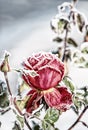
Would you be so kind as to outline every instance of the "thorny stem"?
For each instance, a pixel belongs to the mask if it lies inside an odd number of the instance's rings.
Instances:
[[[88,108],[88,104],[83,110],[77,119],[68,130],[71,130],[75,127],[78,122],[80,122],[80,120],[85,112]]]
[[[4,75],[7,86],[9,94],[12,96],[12,94],[9,83],[7,73],[8,72],[4,72]]]

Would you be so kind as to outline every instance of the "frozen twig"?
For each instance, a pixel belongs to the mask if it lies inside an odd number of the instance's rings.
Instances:
[[[72,130],[76,125],[79,121],[80,123],[80,119],[81,119],[83,115],[86,111],[88,109],[88,105],[86,106],[85,107],[77,119],[72,125],[73,126],[69,126],[71,127],[67,130]]]

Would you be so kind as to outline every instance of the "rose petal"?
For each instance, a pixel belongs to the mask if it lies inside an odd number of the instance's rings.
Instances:
[[[29,95],[30,96],[26,106],[26,111],[30,113],[38,108],[40,104],[40,99],[42,98],[42,94],[41,96],[40,93],[39,94],[36,90],[32,90],[26,95]]]
[[[49,91],[44,92],[44,98],[48,106],[53,107],[57,106],[60,102],[61,96],[61,95],[57,89],[55,88],[51,88],[53,89],[49,89],[51,90]]]
[[[65,110],[69,109],[72,103],[72,94],[70,93],[66,87],[59,87],[58,89],[60,93],[62,96],[61,95],[61,100],[60,105],[59,105],[61,109],[65,111]]]
[[[61,77],[65,76],[64,75],[64,68],[65,70],[64,66],[63,61],[62,63],[59,59],[55,59],[53,60],[49,63],[49,67],[50,66],[56,70],[60,70],[61,72]]]
[[[38,75],[36,76],[31,76],[29,72],[29,74],[27,73],[28,74],[24,73],[23,72],[22,77],[29,86],[33,88],[37,88],[38,90],[39,84],[39,76]]]
[[[48,67],[45,67],[39,70],[38,72],[39,76],[38,80],[39,84],[39,88],[43,90],[46,90],[50,88],[54,87],[60,82],[62,77],[61,78],[61,74],[59,70],[57,71],[54,69],[47,66]]]
[[[44,98],[48,106],[53,107],[60,110],[65,111],[70,108],[70,107],[72,103],[72,94],[68,91],[66,87],[60,87],[57,89],[58,88],[53,88],[53,91],[44,93]]]

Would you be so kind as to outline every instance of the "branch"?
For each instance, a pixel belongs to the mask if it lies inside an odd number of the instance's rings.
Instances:
[[[88,128],[88,125],[83,121],[78,121],[80,122],[86,127]]]
[[[73,124],[68,130],[72,130],[72,128],[74,128],[79,121],[80,123],[80,120],[85,112],[88,108],[88,104],[83,110],[77,119]]]
[[[29,130],[32,130],[32,128],[31,128],[27,119],[27,115],[25,113],[24,118],[25,123]]]
[[[66,33],[64,41],[64,50],[62,58],[62,61],[63,63],[66,57],[66,48],[67,40],[68,32],[68,28],[66,26]]]
[[[9,107],[7,108],[4,110],[5,109],[1,110],[0,111],[1,115],[2,115],[9,111],[10,110],[12,109]]]

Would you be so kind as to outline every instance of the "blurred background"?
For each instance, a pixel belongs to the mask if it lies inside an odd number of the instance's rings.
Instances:
[[[10,52],[11,52],[11,63],[16,66],[18,64],[26,57],[30,54],[37,51],[51,50],[58,46],[54,43],[52,41],[54,34],[51,29],[50,26],[50,20],[58,13],[57,6],[63,3],[64,2],[71,2],[71,0],[0,0],[0,55],[2,55],[3,51],[6,50]],[[77,5],[77,9],[84,13],[88,18],[88,15],[87,10],[88,0],[79,0],[78,4]],[[80,37],[79,40],[80,42]]]

